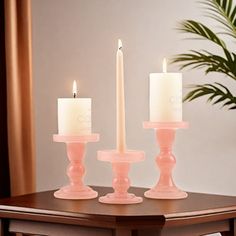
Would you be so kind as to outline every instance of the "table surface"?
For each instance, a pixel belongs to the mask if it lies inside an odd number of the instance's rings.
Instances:
[[[210,194],[194,193],[189,193],[188,198],[179,200],[160,200],[144,198],[143,202],[139,204],[129,205],[109,205],[98,202],[98,199],[86,200],[68,200],[56,199],[53,195],[54,191],[42,192],[19,196],[0,200],[0,218],[13,218],[30,219],[45,220],[46,217],[48,222],[58,222],[59,217],[61,222],[75,224],[80,220],[80,224],[90,225],[92,221],[93,226],[98,226],[102,223],[109,227],[113,224],[130,224],[140,222],[140,227],[144,225],[158,224],[165,225],[176,225],[196,221],[209,221],[210,218],[217,220],[227,219],[231,217],[236,219],[236,197],[224,196]],[[98,192],[100,196],[112,191],[111,187],[92,187]],[[148,189],[140,188],[130,188],[130,192],[132,192],[139,196],[143,196],[144,191]],[[44,219],[40,218],[44,215]]]

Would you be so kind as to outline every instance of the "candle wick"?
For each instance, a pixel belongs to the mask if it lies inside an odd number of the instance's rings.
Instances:
[[[118,43],[118,50],[121,50],[123,45],[122,46],[122,42],[119,38]]]

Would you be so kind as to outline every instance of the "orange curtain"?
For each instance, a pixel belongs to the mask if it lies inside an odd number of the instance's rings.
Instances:
[[[1,113],[0,118],[0,169],[0,197],[9,197],[10,195],[10,182],[9,173],[8,150],[8,145],[7,136],[8,138],[7,129],[7,101],[6,96],[7,98],[6,91],[6,69],[5,46],[5,30],[4,7],[4,2],[0,0],[0,109]]]
[[[5,0],[5,27],[6,61],[7,94],[7,110],[8,132],[9,163],[10,173],[11,196],[29,193],[35,191],[35,147],[33,114],[32,95],[32,51],[31,46],[32,42],[31,35],[31,0]]]

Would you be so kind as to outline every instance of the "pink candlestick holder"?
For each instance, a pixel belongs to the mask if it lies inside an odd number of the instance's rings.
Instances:
[[[67,169],[67,174],[69,178],[70,182],[68,185],[61,188],[53,194],[56,198],[67,199],[92,199],[97,197],[98,193],[91,188],[87,186],[85,186],[83,182],[83,178],[85,174],[85,168],[83,164],[83,160],[85,155],[85,148],[87,142],[97,142],[99,139],[99,134],[94,134],[74,136],[68,135],[61,135],[53,135],[53,140],[56,142],[62,142],[66,143],[67,149],[67,155],[70,163]]]
[[[160,149],[160,153],[158,157],[157,155],[156,162],[160,170],[160,176],[158,182],[155,187],[152,188],[144,193],[145,197],[149,198],[160,199],[182,199],[187,197],[187,193],[177,188],[172,177],[172,171],[176,163],[175,157],[172,153],[172,147],[175,137],[176,129],[185,128],[189,127],[187,122],[143,122],[143,126],[146,130],[151,128],[156,130],[156,135],[157,143],[159,143]]]
[[[121,153],[116,150],[106,150],[104,151],[98,151],[98,160],[103,161],[110,162],[112,165],[113,175],[114,175],[112,184],[114,192],[106,195],[99,198],[99,202],[103,203],[112,204],[131,204],[140,203],[143,201],[142,197],[138,197],[131,193],[127,193],[130,186],[130,181],[128,175],[131,163],[143,161],[145,159],[145,155],[143,151],[126,150],[125,152]]]

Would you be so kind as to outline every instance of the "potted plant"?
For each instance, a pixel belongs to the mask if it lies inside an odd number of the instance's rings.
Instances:
[[[181,32],[193,35],[195,39],[197,38],[206,40],[216,45],[220,48],[221,54],[217,54],[208,50],[191,50],[186,53],[179,54],[174,56],[172,63],[177,63],[180,67],[180,69],[188,68],[195,69],[204,69],[206,74],[209,74],[213,72],[224,74],[226,79],[236,80],[236,54],[230,50],[225,41],[224,42],[225,37],[229,37],[235,44],[236,42],[236,6],[233,2],[233,0],[202,0],[200,3],[202,4],[207,14],[205,14],[220,26],[221,32],[217,33],[204,24],[200,22],[192,20],[185,20],[181,22],[178,28]],[[236,109],[236,97],[231,92],[223,83],[216,82],[203,84],[198,84],[190,86],[190,90],[184,98],[184,101],[190,101],[205,96],[213,104],[221,103],[223,108],[225,106],[229,109]]]

